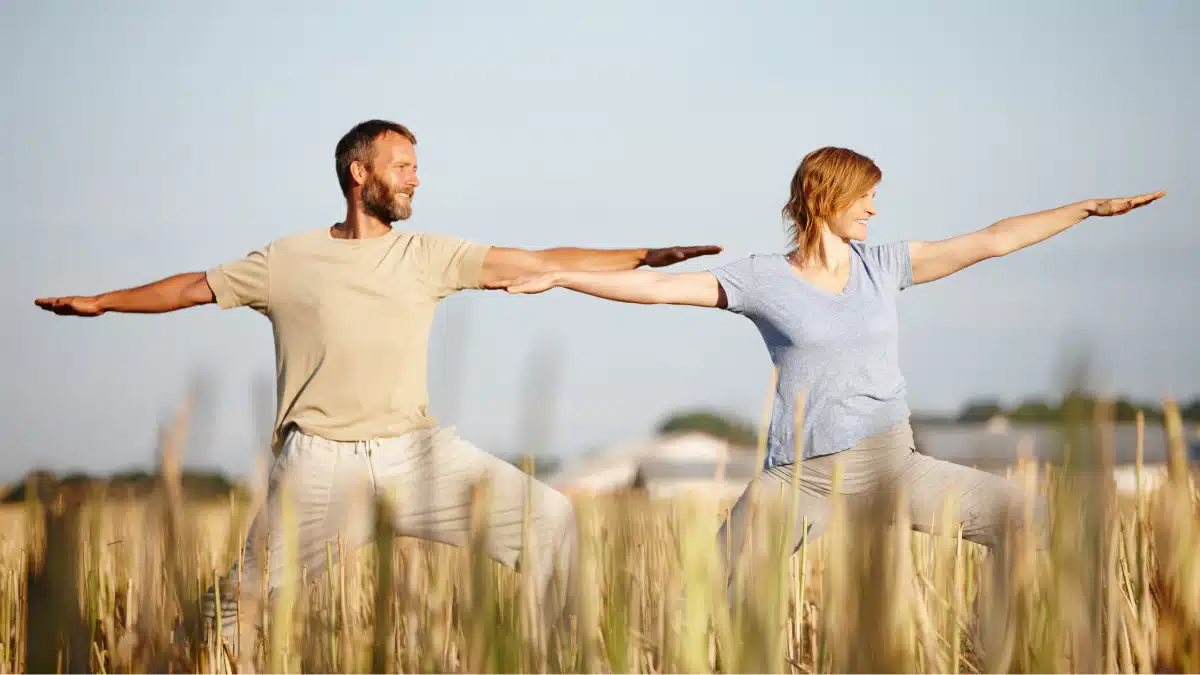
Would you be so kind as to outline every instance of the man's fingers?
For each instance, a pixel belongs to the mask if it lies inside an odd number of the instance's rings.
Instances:
[[[673,247],[667,250],[667,256],[670,261],[677,262],[702,256],[718,254],[724,249],[720,246],[706,245],[704,246],[683,246]]]
[[[68,296],[52,298],[39,298],[35,300],[35,304],[42,309],[64,316],[92,316],[101,313],[94,308],[90,298],[83,298],[76,296]]]
[[[61,308],[63,305],[64,298],[42,298],[35,300],[35,304],[39,307],[45,310],[57,313],[61,313]]]

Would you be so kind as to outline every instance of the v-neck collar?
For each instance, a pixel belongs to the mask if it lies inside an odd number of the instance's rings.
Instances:
[[[850,257],[848,263],[850,267],[848,276],[844,286],[840,291],[835,293],[822,288],[802,276],[799,272],[791,263],[786,254],[780,254],[779,259],[786,268],[787,273],[798,281],[802,285],[820,296],[837,301],[843,300],[850,296],[853,286],[857,278],[858,268],[857,252],[851,247]]]

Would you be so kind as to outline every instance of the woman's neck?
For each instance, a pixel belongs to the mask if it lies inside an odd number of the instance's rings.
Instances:
[[[824,228],[820,245],[821,249],[824,253],[824,263],[818,255],[802,260],[803,251],[797,250],[792,257],[794,263],[802,269],[819,268],[831,273],[836,274],[843,270],[850,262],[850,246],[849,241],[835,235],[827,229]]]

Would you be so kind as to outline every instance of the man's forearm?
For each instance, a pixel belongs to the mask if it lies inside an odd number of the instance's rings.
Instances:
[[[628,271],[644,266],[654,268],[672,265],[701,256],[711,255],[721,252],[721,247],[709,245],[699,246],[675,246],[664,248],[609,249],[593,249],[574,247],[560,247],[536,250],[502,247],[491,247],[484,258],[481,282],[484,286],[496,282],[511,280],[524,276],[559,271],[583,271],[606,272]]]
[[[583,271],[605,271],[632,270],[644,264],[649,250],[645,248],[635,249],[589,249],[570,247],[561,247],[544,250],[540,252],[552,270]]]
[[[96,297],[101,310],[105,312],[140,313],[159,313],[168,312],[213,302],[214,298],[204,272],[192,272],[172,276],[143,286],[104,293]]]
[[[1005,255],[1045,240],[1088,218],[1094,209],[1094,200],[1088,200],[1045,211],[1003,219],[986,228],[993,236],[996,243],[995,254]]]

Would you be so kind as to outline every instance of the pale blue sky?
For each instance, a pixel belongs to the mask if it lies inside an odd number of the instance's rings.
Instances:
[[[826,143],[850,146],[873,157],[885,171],[870,241],[950,236],[1014,215],[1088,198],[1167,189],[1167,199],[1122,219],[1092,220],[1040,246],[903,294],[901,353],[915,410],[954,410],[969,396],[1055,395],[1061,350],[1080,334],[1093,340],[1102,384],[1141,398],[1200,395],[1196,302],[1200,235],[1191,206],[1199,177],[1200,2],[963,2],[595,3],[163,3],[9,2],[0,9],[0,197],[9,240],[0,252],[3,365],[0,416],[5,438],[0,477],[12,478],[35,466],[104,471],[149,464],[156,429],[200,370],[213,381],[215,403],[185,461],[244,474],[254,463],[252,382],[273,370],[269,323],[249,310],[198,309],[165,316],[56,317],[33,306],[35,296],[107,291],[225,262],[282,235],[332,224],[344,213],[331,158],[337,138],[362,118],[403,121],[417,133],[422,183],[409,226],[501,245],[618,247],[718,243],[726,253],[679,267],[697,270],[785,244],[779,215],[792,171],[805,153]],[[430,384],[435,414],[481,446],[504,455],[518,449],[523,374],[540,345],[555,346],[562,364],[547,437],[551,451],[568,454],[647,433],[671,409],[700,405],[728,408],[757,420],[771,372],[766,353],[749,321],[717,310],[622,305],[558,291],[532,298],[465,292],[444,303],[433,339]]]

